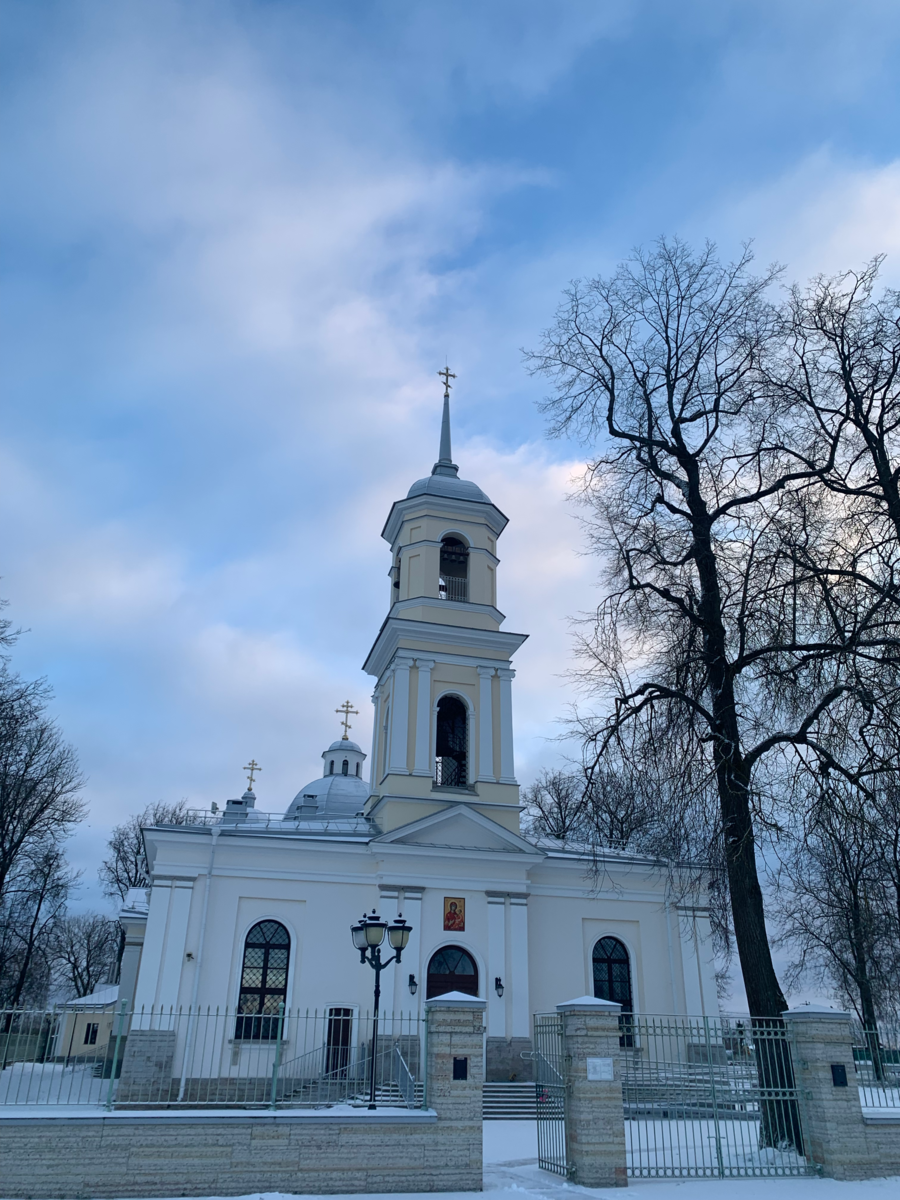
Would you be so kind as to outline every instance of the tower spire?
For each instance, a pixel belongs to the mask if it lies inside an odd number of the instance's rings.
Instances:
[[[432,469],[432,474],[448,475],[457,476],[459,468],[452,461],[450,425],[450,379],[455,379],[456,375],[450,371],[448,366],[437,373],[444,382],[443,406],[439,458]]]

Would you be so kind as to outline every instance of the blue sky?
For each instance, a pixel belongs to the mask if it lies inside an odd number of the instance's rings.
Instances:
[[[59,722],[81,753],[92,814],[71,850],[86,879],[82,902],[96,902],[95,868],[109,826],[151,801],[186,797],[200,808],[240,792],[247,759],[260,760],[259,807],[278,812],[319,768],[319,752],[338,731],[334,708],[348,696],[362,712],[353,734],[368,747],[371,682],[359,669],[386,609],[388,552],[378,535],[391,502],[431,468],[436,452],[441,393],[435,373],[447,358],[459,377],[454,394],[454,457],[512,519],[501,545],[500,604],[511,628],[532,634],[516,661],[517,760],[523,783],[564,752],[554,740],[571,699],[569,617],[593,604],[596,565],[586,558],[566,491],[584,450],[545,440],[520,348],[535,345],[570,278],[607,271],[632,247],[664,233],[717,240],[726,255],[753,237],[761,263],[784,261],[791,279],[855,265],[884,250],[887,278],[900,283],[900,9],[895,2],[640,0],[429,0],[2,2],[3,276],[2,590],[27,633],[15,657],[21,670],[51,678]]]

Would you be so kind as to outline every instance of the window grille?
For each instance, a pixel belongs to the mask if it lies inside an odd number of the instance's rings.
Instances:
[[[243,958],[239,1010],[235,1028],[235,1040],[273,1040],[278,1039],[280,1016],[286,1004],[290,943],[288,932],[278,921],[263,921],[254,926],[247,935]]]

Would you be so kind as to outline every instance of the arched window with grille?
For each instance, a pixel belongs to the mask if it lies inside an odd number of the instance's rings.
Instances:
[[[600,939],[594,946],[592,956],[594,997],[616,1002],[622,1006],[619,1022],[622,1033],[620,1044],[627,1047],[633,1044],[630,1017],[633,1012],[633,998],[629,954],[623,943],[615,937],[609,936]]]
[[[478,996],[478,970],[475,961],[467,951],[457,946],[446,946],[436,952],[429,961],[427,975],[426,999],[442,995],[452,991],[458,991],[469,995]]]
[[[441,543],[440,560],[439,594],[441,599],[456,601],[468,601],[468,548],[460,539],[448,536],[443,538]]]
[[[458,696],[446,695],[439,700],[437,706],[435,749],[435,784],[439,786],[464,788],[468,786],[467,750],[468,746],[468,712],[465,704]]]
[[[235,1040],[275,1040],[279,1035],[280,1014],[286,1009],[288,971],[290,951],[290,937],[285,927],[276,920],[264,920],[251,927],[245,940],[235,1034]]]

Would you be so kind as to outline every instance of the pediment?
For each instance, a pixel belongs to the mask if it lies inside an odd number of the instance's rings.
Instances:
[[[523,838],[464,805],[456,805],[396,829],[375,839],[376,843],[411,847],[418,846],[544,856],[539,850]]]

